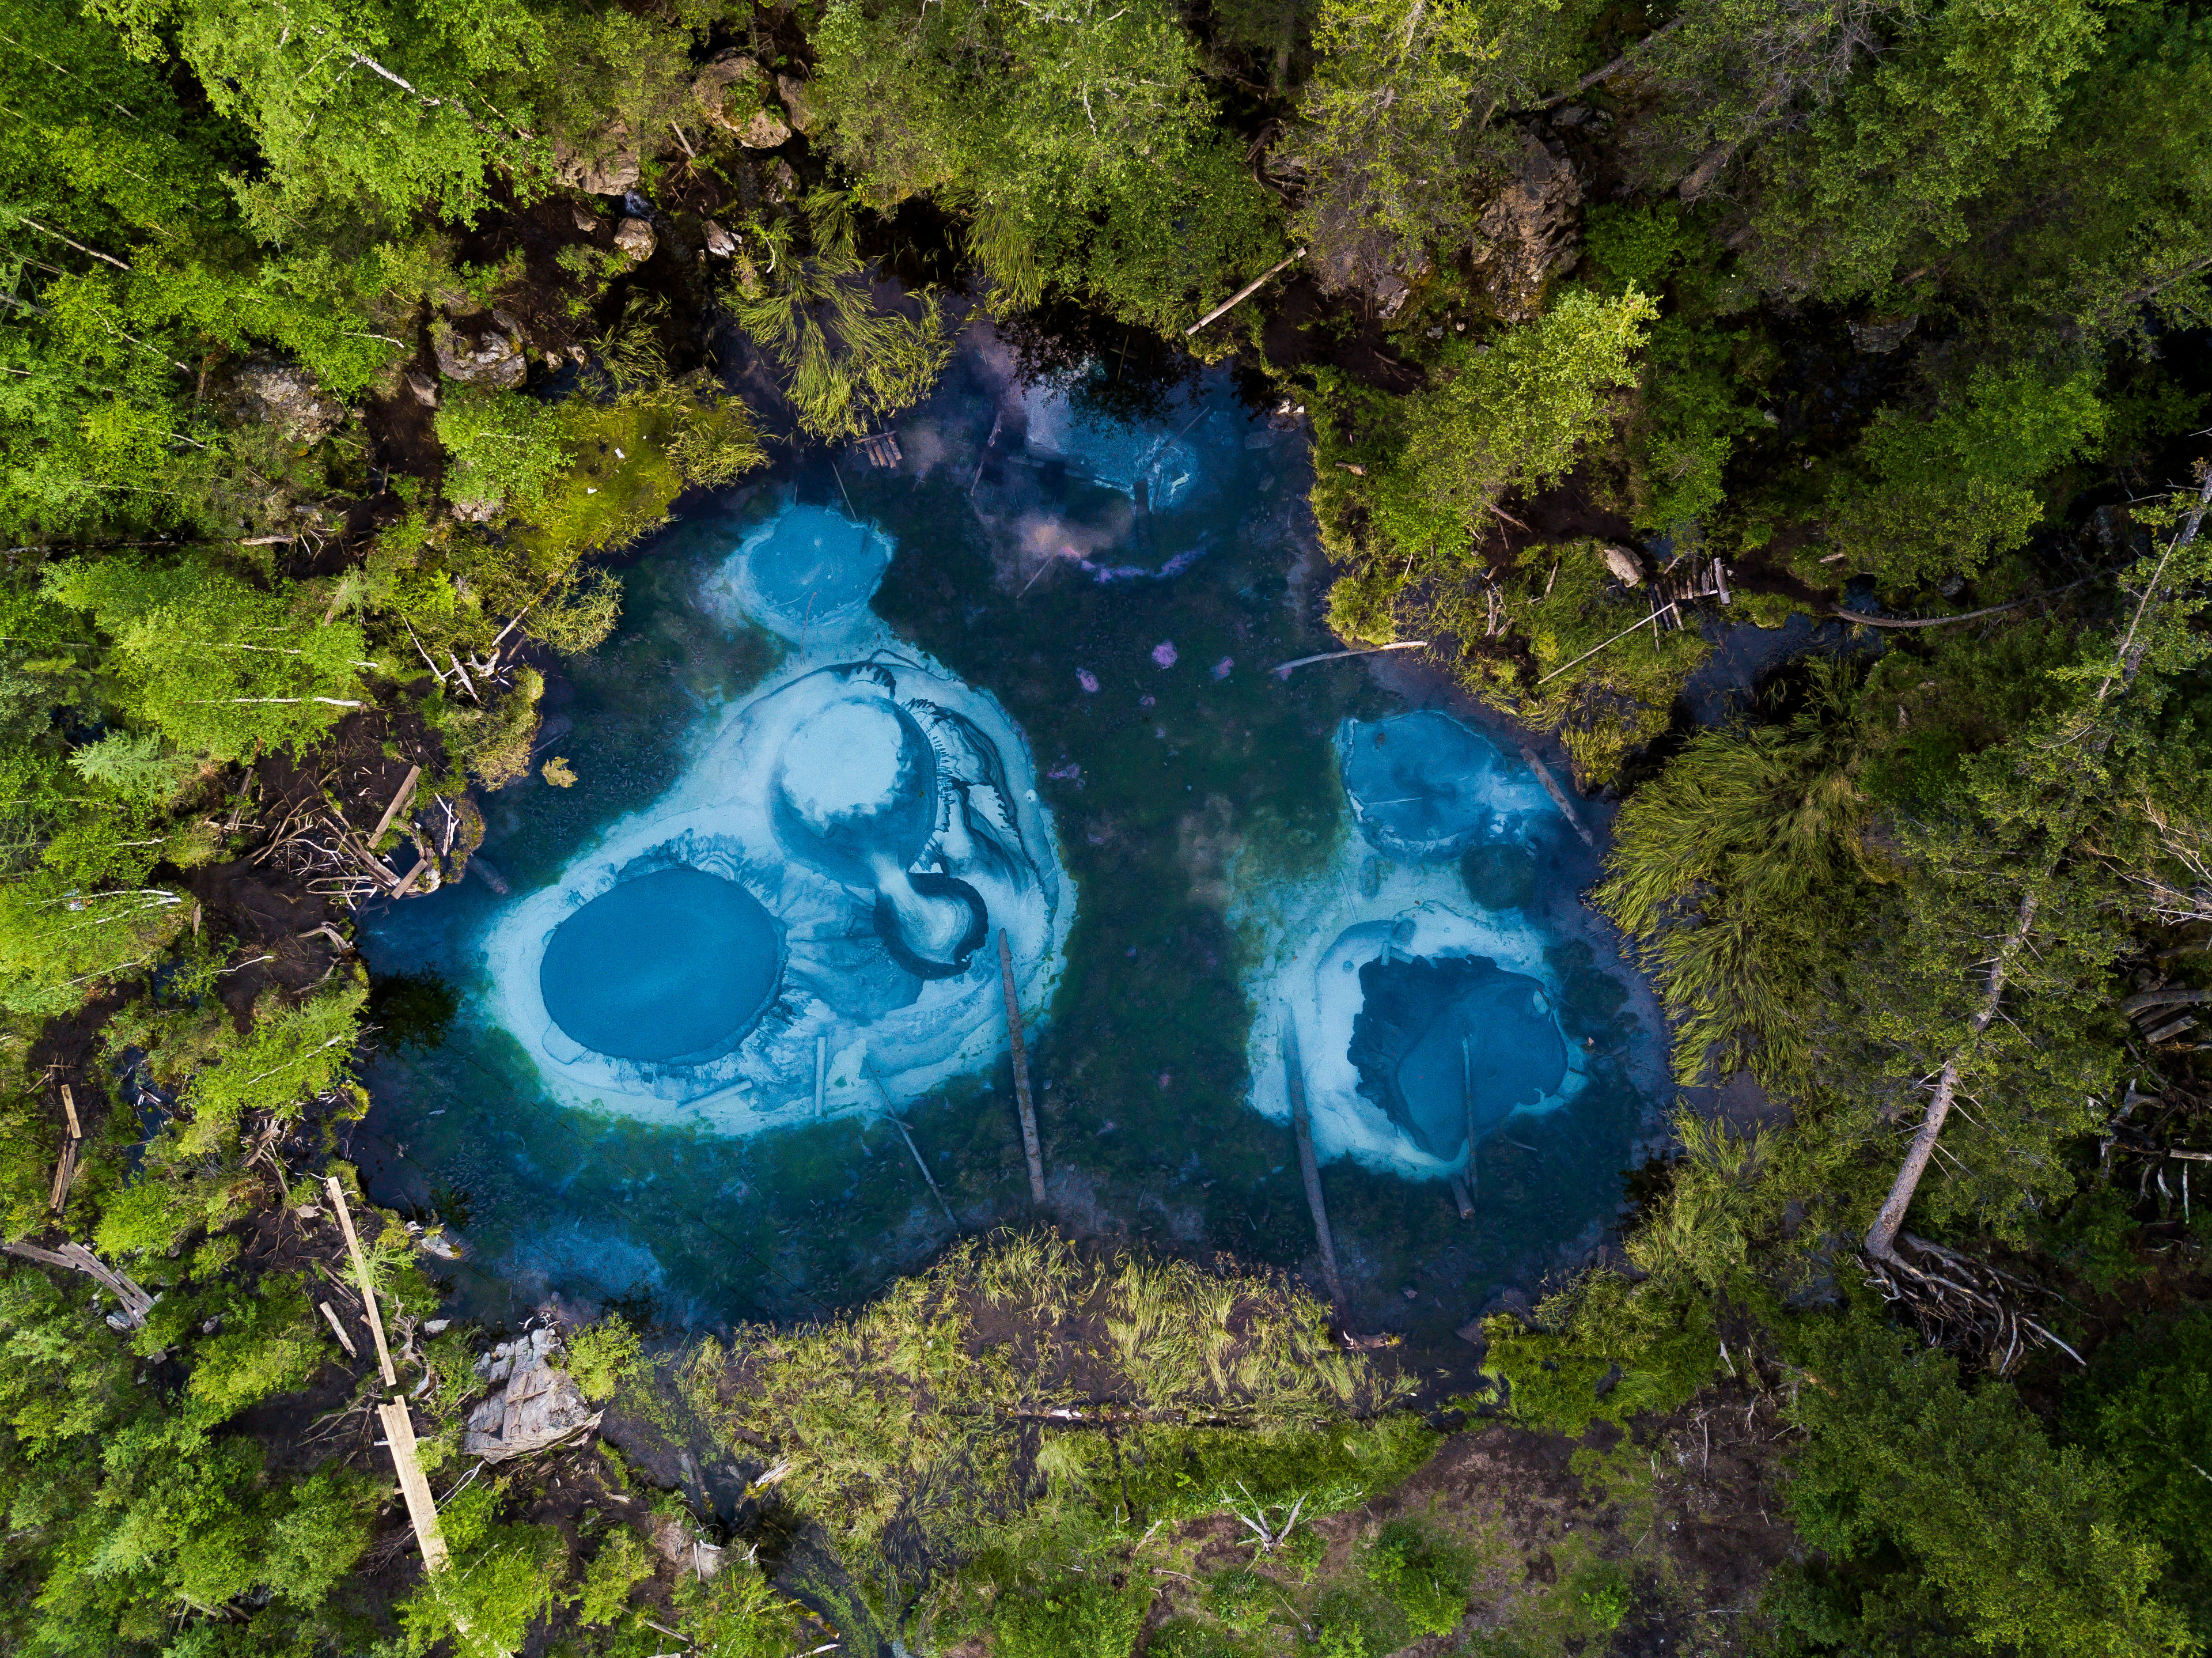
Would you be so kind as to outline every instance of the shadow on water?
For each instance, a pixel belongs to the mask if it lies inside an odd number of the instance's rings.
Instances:
[[[773,483],[877,524],[897,549],[873,609],[896,633],[998,700],[1027,738],[1078,908],[1055,998],[1030,1047],[1055,1220],[1065,1228],[1310,1268],[1315,1239],[1289,1129],[1251,1108],[1255,937],[1237,923],[1241,894],[1334,879],[1352,829],[1332,740],[1340,724],[1403,711],[1356,663],[1325,664],[1278,679],[1272,665],[1334,647],[1310,625],[1306,447],[1299,433],[1271,431],[1218,372],[1139,414],[1140,445],[1070,438],[1055,409],[1023,399],[1007,347],[975,328],[937,398],[898,426],[905,461],[891,472],[817,453],[787,465]],[[1006,1056],[907,1111],[912,1147],[891,1121],[854,1116],[739,1139],[553,1106],[520,1044],[484,1017],[483,935],[502,908],[549,883],[614,819],[656,799],[679,777],[715,715],[774,672],[786,649],[764,632],[731,629],[700,607],[699,582],[777,502],[760,484],[708,503],[657,537],[627,568],[621,631],[553,679],[539,754],[565,756],[579,780],[557,790],[536,775],[489,797],[480,872],[448,890],[368,916],[363,938],[386,1007],[417,1009],[368,1067],[374,1105],[351,1148],[380,1200],[465,1210],[469,1260],[452,1271],[462,1304],[492,1318],[519,1314],[548,1293],[645,1307],[672,1324],[812,1315],[860,1299],[939,1249],[951,1230],[915,1165],[919,1157],[969,1232],[1032,1218]],[[1450,1357],[1449,1332],[1502,1284],[1523,1282],[1600,1239],[1650,1123],[1654,1021],[1576,900],[1595,864],[1568,835],[1501,847],[1451,849],[1437,865],[1463,908],[1519,913],[1545,937],[1557,1035],[1583,1054],[1589,1083],[1564,1108],[1505,1118],[1482,1146],[1476,1218],[1462,1223],[1445,1185],[1334,1160],[1322,1176],[1362,1328],[1395,1328]],[[427,1046],[426,975],[453,986],[463,1002],[443,1045]]]

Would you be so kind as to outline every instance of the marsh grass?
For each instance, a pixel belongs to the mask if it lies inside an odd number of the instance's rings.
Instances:
[[[1599,542],[1581,541],[1528,549],[1516,569],[1485,589],[1466,580],[1441,582],[1419,623],[1428,638],[1441,631],[1476,644],[1492,636],[1488,593],[1498,594],[1498,632],[1526,642],[1525,659],[1468,653],[1455,667],[1471,689],[1529,725],[1556,731],[1585,787],[1613,782],[1629,757],[1666,732],[1676,698],[1691,675],[1711,654],[1711,646],[1694,626],[1659,632],[1650,626],[1615,639],[1651,610],[1648,588],[1623,589],[1607,569]]]
[[[925,1274],[896,1282],[876,1301],[851,1313],[796,1328],[755,1325],[644,1361],[628,1371],[617,1406],[699,1452],[750,1467],[752,1495],[779,1515],[778,1525],[824,1553],[818,1576],[864,1624],[890,1634],[926,1625],[941,1636],[990,1629],[1020,1649],[1123,1651],[1151,1595],[1147,1565],[1171,1521],[1244,1503],[1303,1503],[1308,1515],[1358,1503],[1426,1460],[1436,1436],[1398,1407],[1408,1385],[1337,1349],[1327,1309],[1286,1280],[1115,1252],[1092,1252],[1045,1231],[960,1242]]]
[[[1337,1349],[1324,1306],[1280,1279],[1214,1272],[1187,1262],[1085,1252],[1048,1232],[961,1242],[925,1275],[900,1280],[862,1310],[792,1331],[746,1326],[726,1349],[711,1341],[698,1348],[678,1385],[690,1407],[757,1457],[792,1465],[781,1486],[785,1501],[839,1534],[866,1540],[930,1509],[955,1527],[1019,1511],[1036,1492],[1080,1499],[1108,1491],[1126,1505],[1105,1450],[1109,1436],[1231,1429],[1271,1439],[1377,1417],[1404,1394],[1404,1385]]]

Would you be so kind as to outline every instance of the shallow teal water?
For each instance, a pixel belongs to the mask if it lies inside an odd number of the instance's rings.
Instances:
[[[1059,1224],[1310,1270],[1314,1239],[1287,1128],[1253,1108],[1281,1084],[1267,1030],[1285,942],[1269,914],[1353,914],[1364,891],[1440,893],[1479,924],[1538,940],[1531,963],[1506,963],[1407,1037],[1395,1078],[1427,1126],[1404,1147],[1448,1139],[1453,1055],[1479,1037],[1483,1126],[1476,1218],[1462,1223],[1443,1183],[1341,1157],[1324,1169],[1330,1216],[1364,1324],[1439,1343],[1500,1284],[1532,1281],[1598,1238],[1651,1121],[1658,1044],[1648,1000],[1575,898],[1595,869],[1580,843],[1525,811],[1501,829],[1460,780],[1489,763],[1468,745],[1437,796],[1380,810],[1364,838],[1347,802],[1340,738],[1407,710],[1354,661],[1271,675],[1270,665],[1334,647],[1308,623],[1318,594],[1295,588],[1307,464],[1297,434],[1273,434],[1218,381],[1090,457],[1057,410],[982,446],[1004,380],[995,353],[971,339],[944,392],[900,428],[908,463],[892,476],[816,457],[778,476],[818,518],[793,551],[871,522],[892,555],[872,614],[1005,708],[1032,753],[1076,915],[1048,1011],[1031,1010],[1031,1063]],[[367,918],[364,947],[377,974],[434,970],[463,994],[463,1011],[441,1048],[382,1056],[368,1075],[375,1104],[354,1146],[377,1196],[448,1220],[470,1247],[456,1291],[477,1313],[516,1313],[551,1291],[678,1323],[808,1315],[853,1302],[940,1248],[953,1230],[915,1164],[917,1151],[967,1233],[1031,1218],[1006,1060],[957,1076],[904,1113],[914,1146],[878,1112],[738,1137],[554,1105],[531,1051],[489,1017],[483,941],[496,919],[551,882],[610,824],[675,786],[723,710],[739,706],[803,645],[710,614],[701,583],[780,507],[771,486],[711,501],[659,537],[627,569],[622,630],[551,685],[544,753],[568,758],[579,782],[559,791],[534,778],[489,798],[484,857],[512,890],[503,898],[478,879]],[[739,983],[711,1008],[653,985],[606,1004],[634,1046],[720,1042],[749,993]],[[784,603],[848,604],[841,571],[795,556]],[[1555,1083],[1568,1047],[1587,1078],[1570,1101],[1540,1114],[1498,1113]],[[1518,760],[1498,762],[1501,785],[1528,786]],[[1531,1011],[1532,971],[1551,985],[1544,1012]]]

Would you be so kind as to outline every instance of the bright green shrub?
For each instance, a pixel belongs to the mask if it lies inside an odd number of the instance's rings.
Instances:
[[[996,1658],[1129,1658],[1152,1598],[1151,1590],[1133,1577],[1131,1587],[1117,1590],[1089,1577],[1060,1580],[1041,1590],[1013,1592],[1002,1595],[992,1612]]]

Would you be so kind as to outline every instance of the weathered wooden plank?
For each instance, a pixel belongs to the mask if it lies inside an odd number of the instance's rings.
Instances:
[[[379,1404],[378,1412],[397,1469],[401,1488],[428,1572],[441,1572],[450,1565],[450,1555],[440,1524],[434,1499],[420,1467],[409,1408],[404,1400]]]
[[[366,1320],[372,1332],[384,1383],[388,1387],[397,1387],[398,1378],[391,1360],[367,1260],[357,1237],[343,1187],[336,1176],[326,1176],[325,1181],[354,1267],[358,1286],[366,1310]]]
[[[422,774],[422,767],[415,764],[410,770],[392,801],[386,807],[375,829],[367,839],[372,849],[411,797]]]

